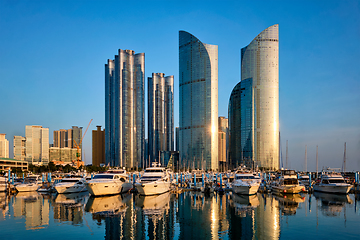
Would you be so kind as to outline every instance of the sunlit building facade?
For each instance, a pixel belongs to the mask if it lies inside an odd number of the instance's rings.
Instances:
[[[231,95],[229,103],[229,119],[230,141],[230,165],[236,168],[239,164],[243,164],[252,167],[256,166],[268,169],[279,169],[279,43],[278,30],[279,26],[276,24],[266,29],[262,32],[247,46],[241,50],[241,82],[236,85]]]
[[[150,162],[158,161],[161,151],[174,151],[174,80],[174,76],[165,76],[164,73],[153,73],[151,77],[148,78],[148,142],[149,146],[148,146]]]
[[[13,144],[14,146],[13,151],[14,155],[14,159],[19,160],[25,160],[26,152],[26,138],[21,136],[14,136]]]
[[[106,165],[132,168],[141,166],[144,156],[145,121],[144,112],[144,84],[145,62],[145,53],[140,53],[136,54],[131,50],[123,50],[119,49],[114,61],[109,59],[107,64],[105,64],[105,155]]]
[[[26,146],[26,156],[25,160],[30,164],[37,165],[47,165],[49,162],[49,128],[42,128],[42,126],[27,125],[25,128]]]
[[[9,158],[9,142],[6,138],[6,134],[0,134],[0,158]]]
[[[101,130],[101,126],[97,126],[96,125],[97,129],[92,131],[92,165],[95,166],[100,166],[100,164],[105,164],[105,130]]]
[[[179,96],[180,102],[179,111],[179,141],[180,163],[183,167],[211,170],[209,169],[217,170],[219,165],[218,158],[218,46],[203,43],[194,36],[189,33],[184,31],[179,31]]]

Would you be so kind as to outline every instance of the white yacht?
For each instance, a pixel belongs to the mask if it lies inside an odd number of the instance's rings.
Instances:
[[[3,176],[0,176],[0,192],[6,191],[7,178]]]
[[[301,191],[305,191],[305,187],[300,185],[298,179],[297,180],[297,175],[294,170],[282,170],[279,179],[275,181],[271,184],[271,189],[272,191],[277,193],[294,194],[300,193]]]
[[[352,187],[352,185],[345,182],[345,180],[340,174],[332,173],[325,173],[327,174],[322,174],[320,182],[317,183],[313,185],[314,192],[315,191],[331,193],[347,194],[350,190]]]
[[[143,175],[137,183],[135,183],[135,186],[137,190],[140,195],[155,195],[164,193],[170,191],[170,181],[169,176],[167,173],[166,169],[162,167],[158,163],[154,162],[152,167],[146,168],[146,169]]]
[[[133,186],[131,182],[129,182],[129,178],[125,170],[119,169],[113,169],[103,173],[97,174],[90,180],[85,183],[86,187],[90,194],[95,196],[112,195],[121,193],[129,191]]]
[[[260,186],[261,180],[259,176],[256,173],[246,172],[239,170],[235,173],[235,178],[231,185],[232,187],[232,191],[237,194],[251,195],[256,194]]]
[[[25,178],[23,183],[16,185],[15,187],[18,192],[24,192],[37,191],[38,187],[39,189],[38,180],[38,176],[34,175],[35,176],[30,176]]]
[[[58,193],[62,194],[69,193],[75,193],[85,191],[87,190],[85,184],[86,181],[84,177],[82,176],[73,175],[69,175],[61,180],[60,182],[54,185],[54,187]]]

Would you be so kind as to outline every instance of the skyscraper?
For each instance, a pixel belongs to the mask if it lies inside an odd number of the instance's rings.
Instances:
[[[13,153],[14,151],[14,159],[19,160],[25,160],[26,148],[26,138],[21,136],[14,136],[14,140],[13,142],[14,148]]]
[[[241,50],[241,82],[236,85],[232,92],[229,103],[229,119],[230,141],[230,167],[236,167],[241,163],[251,167],[249,164],[270,169],[279,169],[279,67],[279,50],[278,23],[264,30],[247,46]]]
[[[107,64],[105,64],[105,154],[106,164],[113,166],[118,166],[130,168],[141,166],[144,156],[145,119],[144,116],[144,83],[145,61],[145,53],[140,53],[136,54],[131,50],[123,50],[119,49],[114,61],[109,59]]]
[[[185,167],[209,169],[218,169],[218,46],[203,43],[194,36],[189,33],[184,31],[179,31],[179,89],[180,107],[179,120],[180,124],[179,129],[180,136],[179,140],[180,162]]]
[[[26,159],[24,160],[27,160],[29,164],[42,165],[47,165],[49,161],[49,129],[47,128],[42,128],[42,126],[26,126],[25,128],[26,144]]]
[[[169,76],[165,77],[163,73],[153,73],[151,77],[148,78],[148,136],[149,152],[150,162],[159,161],[160,151],[173,151],[174,149],[174,76]]]
[[[224,117],[220,116],[218,119],[218,145],[218,149],[219,169],[220,171],[224,171],[228,168],[227,161],[228,140],[228,119]]]
[[[6,134],[0,134],[0,158],[9,158],[9,143],[7,139],[5,138],[6,136]]]

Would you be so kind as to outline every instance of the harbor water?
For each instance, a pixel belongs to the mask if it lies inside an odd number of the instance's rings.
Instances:
[[[87,192],[66,195],[62,194],[57,194],[50,195],[31,192],[18,193],[10,196],[0,192],[0,239],[8,240],[15,239],[114,239],[308,239],[360,239],[360,196],[352,194],[346,195],[338,195],[321,193],[289,195],[258,194],[251,196],[242,196],[231,193],[205,195],[199,192],[166,193],[156,196],[143,196],[128,194],[91,198]]]

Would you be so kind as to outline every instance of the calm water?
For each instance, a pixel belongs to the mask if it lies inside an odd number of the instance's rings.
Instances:
[[[186,192],[179,194],[173,194],[167,193],[159,196],[141,197],[130,194],[96,198],[90,197],[88,193],[64,195],[43,195],[35,193],[20,193],[15,196],[10,196],[0,193],[0,239],[115,239],[303,239],[360,239],[360,197],[354,195],[342,196],[316,193],[312,195],[276,196],[269,194],[259,194],[255,196],[248,197],[231,194],[206,196],[196,192]]]

